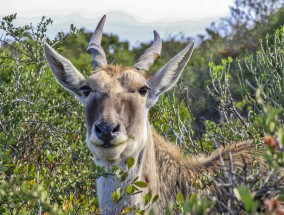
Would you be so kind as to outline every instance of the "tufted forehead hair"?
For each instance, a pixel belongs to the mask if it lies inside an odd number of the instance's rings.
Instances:
[[[146,74],[131,67],[128,67],[120,65],[107,65],[102,68],[96,70],[85,80],[85,84],[89,86],[93,89],[110,92],[117,92],[122,91],[122,89],[126,90],[130,92],[133,92],[140,88],[144,86],[148,86],[146,75]]]
[[[115,64],[117,65],[110,64],[112,65],[105,65],[104,67],[97,69],[90,74],[92,75],[98,72],[103,71],[107,73],[107,74],[111,76],[115,76],[117,77],[122,75],[127,71],[131,71],[137,73],[137,75],[140,75],[146,78],[146,73],[143,71],[138,70],[132,67],[126,66],[119,64]]]

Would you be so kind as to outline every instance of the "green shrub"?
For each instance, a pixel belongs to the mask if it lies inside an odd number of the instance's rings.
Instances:
[[[240,172],[233,186],[231,184],[232,198],[230,201],[231,210],[242,211],[254,214],[258,211],[263,211],[269,206],[268,202],[272,201],[276,201],[279,205],[283,204],[281,195],[282,196],[284,192],[282,179],[283,173],[283,158],[284,154],[283,147],[284,139],[283,104],[283,76],[284,66],[283,61],[284,57],[283,46],[284,27],[275,31],[275,35],[268,35],[263,42],[261,39],[261,49],[254,54],[248,56],[243,59],[234,61],[230,58],[223,60],[221,65],[216,65],[209,62],[211,79],[208,86],[209,91],[213,98],[219,102],[219,110],[222,117],[220,125],[212,122],[207,122],[206,127],[208,129],[203,139],[207,142],[213,141],[217,146],[221,143],[231,143],[249,139],[253,139],[262,146],[264,141],[266,145],[262,153],[267,163],[268,168],[265,175],[250,169],[245,171],[245,174]],[[232,97],[232,90],[239,92],[241,100],[237,101]],[[230,80],[237,77],[239,81],[239,86],[231,86]],[[273,208],[269,211],[277,213],[284,208],[280,206]]]
[[[2,46],[0,50],[0,148],[0,213],[11,214],[54,212],[55,214],[82,213],[96,210],[97,202],[95,187],[95,178],[98,174],[98,170],[94,167],[91,155],[86,147],[84,139],[85,131],[83,110],[78,102],[58,87],[50,71],[48,71],[42,50],[45,40],[50,44],[58,44],[66,35],[62,33],[54,40],[48,39],[45,34],[48,26],[52,21],[43,17],[36,27],[30,25],[22,27],[16,27],[12,24],[17,15],[11,15],[2,19],[0,27],[5,33],[1,40]],[[77,30],[72,26],[70,34],[77,35]]]

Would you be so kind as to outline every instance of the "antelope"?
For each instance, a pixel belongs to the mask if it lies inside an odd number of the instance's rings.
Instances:
[[[143,196],[147,193],[158,194],[159,199],[152,207],[156,214],[162,214],[168,202],[175,200],[176,193],[181,192],[186,198],[191,194],[194,181],[199,179],[204,174],[214,174],[219,172],[222,167],[230,167],[232,159],[235,168],[240,168],[244,166],[243,157],[248,165],[253,163],[256,150],[256,145],[251,141],[242,142],[218,150],[209,157],[199,156],[185,157],[177,146],[166,142],[151,126],[147,117],[150,109],[163,93],[171,89],[179,79],[192,54],[194,47],[194,42],[192,41],[157,72],[152,77],[147,78],[146,73],[155,60],[161,55],[162,44],[159,34],[154,30],[154,40],[152,44],[139,58],[133,66],[107,64],[105,53],[101,46],[102,34],[106,16],[102,16],[90,40],[87,51],[91,54],[93,71],[88,77],[84,77],[70,62],[58,53],[49,45],[45,44],[44,51],[47,62],[56,79],[62,87],[76,95],[85,108],[85,113],[87,129],[86,140],[88,148],[92,152],[95,164],[110,169],[111,165],[115,164],[123,169],[127,169],[126,162],[128,158],[133,157],[135,162],[129,173],[128,179],[122,182],[114,176],[101,177],[97,179],[96,183],[100,209],[102,214],[120,214],[123,208],[137,204],[143,205]],[[121,187],[125,187],[136,177],[143,181],[147,182],[147,187],[142,193],[127,196],[115,205],[112,199],[112,192]],[[216,196],[221,200],[225,201],[226,195],[221,192],[217,186],[213,185],[210,196]]]

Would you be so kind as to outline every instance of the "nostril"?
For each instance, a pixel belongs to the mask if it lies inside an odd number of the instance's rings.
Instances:
[[[120,125],[118,123],[113,129],[112,131],[113,133],[119,131],[120,127]]]
[[[98,125],[95,125],[95,129],[98,134],[102,134],[102,130],[100,129]]]

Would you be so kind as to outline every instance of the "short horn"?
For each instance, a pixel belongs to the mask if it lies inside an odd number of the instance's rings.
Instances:
[[[133,67],[139,70],[148,71],[150,67],[158,57],[160,57],[161,52],[162,48],[162,43],[159,35],[155,30],[154,33],[154,39],[153,43],[139,58]]]
[[[98,68],[100,68],[106,65],[107,63],[107,62],[104,50],[103,49],[101,46],[102,37],[104,24],[105,23],[106,15],[104,15],[99,22],[90,40],[89,45],[87,51],[91,54],[92,64],[94,70]]]

